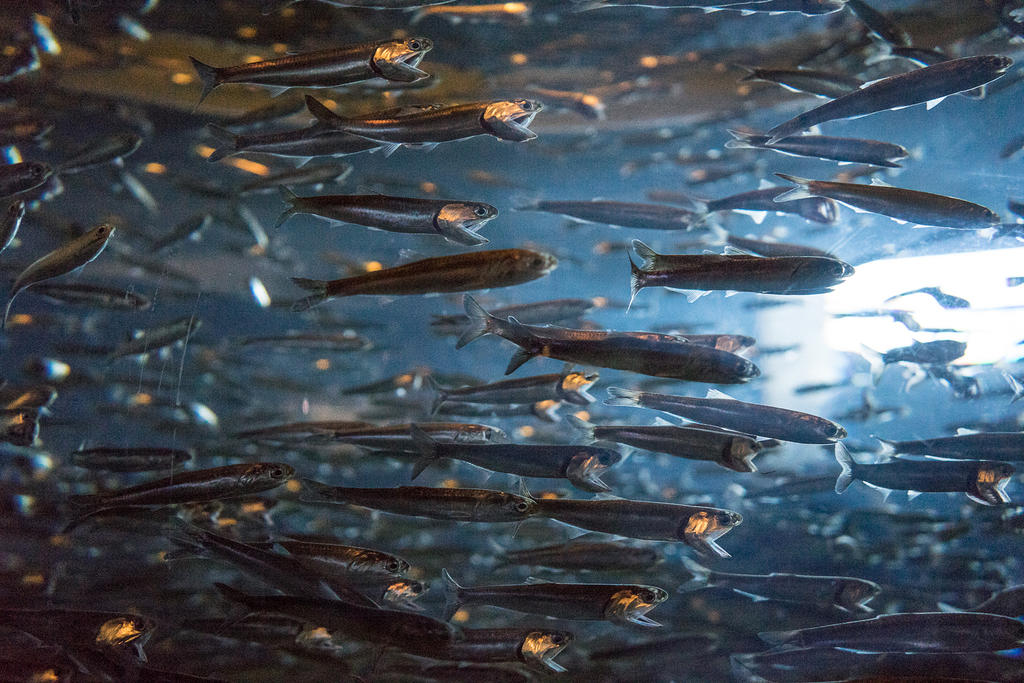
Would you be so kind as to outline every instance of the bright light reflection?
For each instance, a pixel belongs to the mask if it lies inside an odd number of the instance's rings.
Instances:
[[[957,365],[986,364],[1016,360],[1024,354],[1024,346],[1017,345],[1024,337],[1024,289],[1006,287],[1007,278],[1024,274],[1024,247],[986,251],[879,260],[858,266],[855,274],[825,297],[826,312],[832,315],[877,309],[909,311],[923,330],[914,333],[890,317],[827,318],[824,328],[825,343],[833,349],[863,354],[864,346],[878,351],[941,338],[967,341],[967,350]],[[889,297],[924,287],[940,287],[943,293],[967,299],[972,307],[964,309],[944,309],[928,294],[915,294],[886,302]],[[958,332],[927,332],[927,328],[950,328]]]

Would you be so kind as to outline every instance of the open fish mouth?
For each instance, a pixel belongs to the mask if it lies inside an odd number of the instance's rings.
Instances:
[[[482,119],[485,128],[492,134],[501,139],[519,142],[531,140],[538,136],[529,127],[537,113],[543,109],[543,104],[532,100],[512,100],[506,101],[493,102],[486,107]]]
[[[425,55],[432,47],[432,43],[425,39],[419,39],[415,41],[406,41],[402,43],[392,43],[377,48],[371,62],[374,69],[383,77],[389,80],[403,82],[413,82],[429,77],[428,73],[417,68]],[[415,43],[417,48],[410,47],[410,43]]]

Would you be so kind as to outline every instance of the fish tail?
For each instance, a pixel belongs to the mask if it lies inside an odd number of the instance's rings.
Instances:
[[[536,354],[528,349],[521,348],[514,353],[507,366],[504,374],[508,375],[533,358]]]
[[[196,526],[174,516],[163,529],[164,536],[173,543],[179,546],[180,550],[168,552],[164,556],[164,561],[191,557],[204,554],[205,546],[204,532]]]
[[[336,495],[334,487],[308,478],[301,478],[303,492],[299,497],[299,501],[308,502],[338,501],[340,497]]]
[[[882,446],[881,455],[886,457],[891,456],[897,453],[896,442],[872,435],[878,440]]]
[[[321,123],[333,128],[337,127],[337,124],[344,120],[333,112],[322,103],[314,97],[310,95],[305,95],[305,101],[308,111],[312,115]]]
[[[221,595],[223,597],[229,601],[238,604],[247,606],[251,596],[239,590],[225,584],[215,581],[214,586]]]
[[[207,124],[206,128],[209,133],[220,142],[223,146],[216,148],[206,160],[210,162],[215,162],[228,156],[239,150],[237,144],[238,136],[226,129],[214,124]]]
[[[641,403],[642,392],[618,387],[609,387],[607,391],[610,397],[604,401],[604,405],[640,407]]]
[[[626,311],[628,313],[638,294],[645,286],[644,279],[644,272],[636,265],[631,256],[627,254],[630,265],[630,297]]]
[[[430,389],[435,392],[436,396],[431,406],[431,416],[437,413],[441,406],[448,399],[447,391],[430,375],[426,375],[425,379]]]
[[[574,415],[569,415],[565,418],[570,425],[581,433],[582,439],[585,443],[592,443],[596,441],[595,432],[595,425]]]
[[[727,129],[727,132],[734,138],[725,143],[725,147],[731,149],[751,149],[757,147],[751,143],[752,135],[744,132],[731,129]],[[740,79],[744,81],[748,79]]]
[[[291,189],[285,186],[280,186],[280,192],[282,200],[289,204],[289,208],[282,212],[274,226],[275,230],[279,228],[292,216],[298,213],[295,203],[298,197]]]
[[[204,63],[191,56],[189,57],[202,83],[202,90],[200,98],[195,107],[198,108],[206,98],[220,83],[220,70]]]
[[[851,484],[855,480],[854,469],[856,464],[849,451],[842,442],[835,443],[835,458],[842,468],[841,472],[837,479],[835,486],[835,492],[839,494],[843,493]]]
[[[677,588],[677,592],[683,593],[690,592],[708,586],[711,571],[694,560],[684,555],[681,560],[687,570],[693,575],[688,581],[682,584]]]
[[[422,456],[415,464],[413,468],[411,479],[415,480],[426,468],[439,459],[437,442],[432,438],[423,430],[418,425],[412,424],[409,431],[414,444],[420,451]]]
[[[789,182],[796,184],[798,186],[774,197],[773,201],[778,203],[810,198],[816,196],[809,191],[809,184],[814,181],[786,174],[776,173],[775,175]]]
[[[467,294],[464,298],[465,311],[469,319],[469,325],[460,337],[456,344],[456,349],[462,348],[474,340],[487,334],[493,333],[493,322],[495,318],[482,307],[472,296]]]
[[[637,255],[643,261],[639,269],[645,272],[650,272],[659,268],[661,256],[647,245],[638,239],[634,239],[631,243],[633,248]]]
[[[328,281],[303,278],[292,278],[293,282],[302,289],[312,292],[310,295],[293,303],[292,310],[297,312],[307,310],[324,302],[329,298],[327,291]]]
[[[442,577],[444,584],[444,594],[445,602],[444,613],[442,619],[445,621],[449,621],[463,604],[462,595],[462,588],[454,579],[446,569],[442,569]]]

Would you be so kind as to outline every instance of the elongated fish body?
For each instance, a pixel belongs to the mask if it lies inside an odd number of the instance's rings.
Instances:
[[[445,402],[459,402],[493,404],[532,404],[544,401],[564,401],[577,405],[587,405],[595,400],[586,390],[599,378],[596,373],[587,374],[579,372],[565,371],[560,373],[554,373],[525,378],[505,380],[485,385],[473,386],[456,389],[440,388],[429,375],[428,381],[438,394],[434,405],[435,409]]]
[[[494,334],[521,346],[506,370],[507,375],[535,356],[542,356],[585,365],[625,370],[647,375],[692,381],[719,383],[741,383],[758,376],[761,372],[751,361],[735,354],[699,344],[691,344],[669,335],[638,332],[611,332],[534,327],[519,324],[513,319],[502,321],[486,312],[473,298],[467,296],[465,302],[467,314],[474,322],[458,341],[457,349],[485,334]]]
[[[462,631],[463,638],[432,656],[436,658],[456,661],[479,662],[523,662],[529,664],[540,664],[555,672],[564,672],[566,669],[553,661],[554,657],[566,648],[574,640],[574,635],[568,631],[545,629],[497,628],[495,629],[466,629]]]
[[[888,463],[866,465],[857,463],[840,442],[836,447],[835,456],[842,469],[835,486],[836,493],[843,493],[855,479],[885,490],[903,490],[917,492],[964,492],[970,498],[983,505],[998,505],[1010,502],[1004,488],[1015,472],[1014,466],[1004,462],[983,460],[916,460],[898,459]]]
[[[174,468],[183,465],[191,459],[191,454],[185,450],[166,448],[119,447],[95,447],[73,451],[69,458],[74,465],[88,469],[115,472],[140,472]]]
[[[639,268],[630,258],[632,296],[645,287],[658,286],[695,291],[726,290],[777,294],[816,294],[826,292],[854,273],[853,267],[837,258],[825,256],[780,256],[766,257],[742,254],[661,255],[639,240],[633,240],[633,247],[644,262]]]
[[[767,257],[794,257],[809,256],[829,258],[835,258],[826,251],[801,245],[745,238],[729,235],[726,239],[727,244],[748,252]]]
[[[587,441],[611,441],[654,452],[664,453],[684,459],[710,461],[737,472],[757,472],[752,460],[763,448],[755,439],[744,435],[702,427],[680,427],[669,425],[639,426],[620,425],[593,425],[570,415],[568,421],[582,431]]]
[[[739,193],[716,199],[702,200],[683,193],[671,191],[648,191],[648,198],[654,201],[662,201],[696,207],[706,212],[733,211],[742,211],[755,215],[755,221],[760,222],[760,213],[782,213],[799,215],[807,220],[822,224],[831,224],[837,220],[838,211],[836,203],[829,198],[814,197],[781,204],[774,202],[774,198],[781,192],[787,189],[786,185]]]
[[[563,215],[579,221],[604,224],[621,227],[662,230],[687,230],[699,223],[702,217],[694,212],[662,205],[599,200],[589,201],[539,201],[532,205],[520,208],[521,211],[538,211]]]
[[[259,153],[283,157],[297,157],[303,159],[323,156],[340,157],[376,149],[380,146],[371,140],[339,131],[327,128],[321,124],[315,124],[306,128],[288,131],[237,135],[211,124],[207,127],[221,144],[207,159],[212,162],[239,153]]]
[[[251,193],[270,192],[276,190],[285,185],[317,185],[325,183],[341,183],[351,172],[353,168],[349,163],[343,163],[328,164],[295,169],[276,174],[265,176],[239,187],[236,192],[239,196]]]
[[[508,552],[504,555],[504,563],[527,566],[539,566],[570,571],[607,571],[624,570],[647,571],[663,559],[658,551],[650,547],[639,547],[618,542],[598,542],[579,540],[574,540],[567,543]]]
[[[1024,623],[1001,615],[966,613],[919,612],[882,615],[874,618],[793,631],[761,633],[760,637],[770,644],[798,647],[838,647],[871,652],[950,652],[995,651],[1017,647],[1024,638]]]
[[[892,349],[884,353],[882,357],[883,363],[909,362],[923,364],[936,364],[945,365],[963,356],[966,350],[967,343],[953,340],[935,340],[930,342],[915,342],[909,346]]]
[[[316,0],[320,3],[336,7],[346,7],[372,9],[397,10],[407,10],[453,2],[453,0]],[[264,0],[263,14],[269,14],[301,1],[299,0]]]
[[[608,405],[643,407],[676,415],[690,421],[705,423],[744,434],[754,435],[798,443],[829,444],[846,437],[846,430],[832,421],[806,413],[770,406],[743,402],[726,397],[719,392],[709,391],[710,398],[696,398],[627,390],[616,387],[609,387],[610,398],[604,402]]]
[[[385,231],[410,234],[439,234],[454,243],[473,246],[488,242],[476,232],[498,215],[498,210],[492,206],[479,202],[372,195],[330,195],[299,197],[286,190],[285,199],[291,204],[278,221],[278,227],[291,216],[300,213],[310,213],[336,222],[355,224]]]
[[[981,457],[991,460],[1024,461],[1024,432],[988,432],[936,438],[901,441],[885,441],[896,453],[918,455],[929,455],[943,458],[966,459],[975,459]]]
[[[443,648],[460,638],[458,629],[446,623],[416,612],[366,607],[343,601],[283,595],[254,596],[243,593],[222,584],[215,584],[220,593],[231,601],[244,605],[254,612],[271,613],[292,617],[350,638],[393,647],[415,654],[429,656],[429,652]]]
[[[301,499],[306,502],[324,502],[357,505],[395,514],[454,521],[479,522],[520,522],[537,512],[537,503],[529,498],[494,490],[478,489],[416,487],[372,488],[333,487],[305,478],[303,482],[306,492]]]
[[[292,540],[281,540],[273,542],[253,545],[269,550],[276,545],[283,547],[295,559],[309,568],[327,577],[337,577],[356,583],[390,580],[403,577],[409,571],[410,565],[406,560],[391,554],[377,550],[346,545]]]
[[[446,582],[446,613],[449,618],[461,606],[467,604],[484,604],[516,611],[573,620],[602,620],[651,626],[658,625],[642,615],[667,599],[668,595],[664,590],[653,586],[624,584],[595,584],[539,582],[520,585],[499,585],[462,587],[445,571],[443,575]]]
[[[116,358],[153,352],[181,341],[186,340],[200,328],[202,321],[194,316],[190,316],[159,326],[141,331],[133,338],[119,345],[111,354],[111,358]]]
[[[12,303],[19,292],[31,286],[49,279],[67,274],[80,268],[94,259],[101,253],[116,229],[108,224],[102,224],[38,259],[21,272],[14,283],[5,310],[3,324],[5,325]]]
[[[1024,614],[1024,586],[1018,585],[1007,588],[996,593],[979,605],[966,611],[1000,615],[1017,618]]]
[[[597,306],[594,299],[558,299],[503,307],[492,309],[491,313],[502,319],[513,317],[525,324],[555,323],[576,320]],[[469,316],[463,315],[442,315],[434,316],[431,326],[435,334],[460,336],[470,323]]]
[[[45,609],[9,609],[0,609],[0,623],[32,635],[48,643],[60,642],[65,647],[70,646],[77,652],[79,648],[109,648],[113,650],[129,650],[141,654],[144,646],[156,629],[156,623],[150,618],[129,613],[64,609],[57,608]]]
[[[426,259],[357,276],[330,281],[322,281],[293,278],[294,283],[314,293],[293,305],[293,310],[305,310],[331,298],[358,295],[410,295],[467,291],[509,286],[531,281],[547,274],[557,266],[558,260],[552,255],[523,249],[488,250]]]
[[[539,102],[523,99],[476,102],[433,108],[397,116],[390,110],[362,117],[346,118],[336,115],[315,99],[307,95],[307,108],[324,125],[369,139],[396,146],[403,144],[431,144],[459,140],[487,134],[507,141],[524,142],[537,137],[528,127],[536,114],[544,108]]]
[[[736,11],[744,14],[765,13],[770,15],[784,13],[799,13],[809,16],[815,16],[833,13],[842,10],[845,5],[846,0],[750,0],[752,1],[735,4],[726,4],[719,8],[723,11]]]
[[[990,55],[956,59],[883,79],[867,85],[856,91],[825,103],[769,130],[769,145],[827,121],[857,117],[927,102],[933,102],[954,94],[975,88],[998,78],[1012,65],[1013,60],[1007,57]]]
[[[571,499],[538,499],[536,514],[584,529],[639,539],[682,542],[704,553],[711,553],[721,557],[729,557],[728,553],[714,541],[742,522],[742,515],[734,511],[709,507],[618,499],[575,500]]]
[[[0,219],[0,254],[14,241],[22,220],[26,212],[26,205],[24,201],[19,200],[11,203]]]
[[[776,174],[784,179],[797,184],[797,188],[776,197],[775,201],[782,202],[814,196],[827,197],[852,207],[857,210],[884,215],[894,219],[920,225],[970,230],[988,228],[1000,222],[999,216],[986,207],[953,197],[889,186],[811,180],[782,174]]]
[[[138,311],[147,311],[152,303],[149,297],[124,289],[80,282],[60,283],[55,281],[34,285],[34,292],[49,299],[63,304],[115,310]]]
[[[774,83],[792,91],[812,94],[828,98],[840,97],[855,91],[863,85],[863,81],[855,77],[844,74],[806,69],[779,69],[744,67],[750,72],[740,81],[760,81]]]
[[[424,456],[412,471],[414,479],[431,464],[442,459],[453,459],[463,461],[485,469],[527,477],[568,479],[573,485],[585,491],[605,492],[611,489],[600,480],[601,473],[619,462],[621,455],[612,450],[590,446],[525,444],[476,444],[435,442],[424,432],[413,426],[411,430],[412,435]]]
[[[237,344],[241,347],[259,347],[268,348],[273,351],[290,351],[332,352],[338,353],[367,350],[373,348],[372,342],[365,337],[352,333],[326,333],[322,334],[312,333],[289,333],[291,334],[247,337],[237,340]]]
[[[900,47],[910,47],[911,39],[905,30],[885,15],[879,12],[862,0],[846,0],[846,8],[861,20],[870,31],[891,46]]]
[[[12,164],[0,164],[0,198],[12,196],[38,187],[48,180],[53,173],[53,169],[44,163],[34,162],[21,162]]]
[[[248,463],[182,472],[166,478],[147,482],[134,486],[93,495],[72,496],[70,500],[74,505],[97,507],[126,506],[166,505],[194,502],[203,502],[248,495],[276,488],[291,479],[295,472],[291,466],[281,463]]]
[[[414,37],[402,40],[387,40],[377,41],[220,68],[212,67],[192,58],[192,62],[204,86],[200,103],[218,86],[224,83],[244,83],[282,88],[299,87],[322,88],[336,87],[379,77],[390,81],[411,82],[427,77],[426,73],[416,68],[424,56],[434,46],[428,38]]]
[[[808,135],[800,135],[782,139],[772,144],[768,144],[769,136],[729,130],[734,139],[726,143],[726,148],[766,149],[793,156],[816,158],[837,161],[843,163],[859,163],[882,167],[899,168],[897,161],[906,158],[909,154],[906,149],[898,145],[874,140]]]
[[[71,174],[80,172],[93,167],[109,163],[113,163],[119,166],[123,166],[123,159],[136,151],[142,143],[142,138],[133,132],[121,132],[94,140],[67,159],[56,169],[59,174]]]
[[[352,444],[367,449],[412,452],[418,452],[409,433],[411,424],[404,424],[381,426],[366,423],[306,422],[255,429],[235,434],[235,438],[277,439],[293,435],[301,440],[315,436],[327,441]],[[501,430],[491,426],[465,423],[418,423],[418,427],[437,441],[455,441],[472,443],[507,442],[507,435]]]

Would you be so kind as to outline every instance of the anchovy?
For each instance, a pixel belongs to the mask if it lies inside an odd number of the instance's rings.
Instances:
[[[213,162],[240,153],[258,153],[284,157],[296,157],[304,163],[314,157],[326,156],[337,157],[345,156],[378,149],[379,145],[373,141],[343,132],[326,129],[320,124],[297,130],[246,135],[237,135],[211,124],[206,127],[222,145],[217,147],[213,153],[208,157],[208,161]]]
[[[0,254],[12,244],[16,236],[22,220],[26,212],[26,203],[20,199],[11,203],[7,208],[0,220]]]
[[[99,256],[116,230],[110,224],[101,224],[83,235],[68,242],[62,246],[38,259],[21,272],[14,283],[5,310],[2,328],[6,323],[12,303],[20,291],[39,283],[75,271]]]
[[[379,142],[384,149],[385,155],[389,155],[403,144],[432,146],[439,143],[455,141],[482,135],[490,135],[503,140],[522,142],[534,139],[537,135],[527,127],[544,107],[541,103],[526,99],[503,100],[476,102],[429,109],[396,117],[391,111],[353,118],[339,117],[314,98],[307,96],[307,107],[312,115],[326,126]]]
[[[132,338],[121,344],[109,355],[111,359],[153,352],[181,341],[186,341],[201,327],[202,321],[194,316],[189,316],[158,326],[137,332]]]
[[[709,507],[619,499],[602,499],[584,500],[539,498],[536,502],[536,515],[588,530],[639,539],[682,542],[702,552],[726,558],[731,556],[715,541],[742,522],[742,514],[733,511]]]
[[[631,277],[631,295],[635,298],[639,291],[649,286],[660,286],[692,292],[688,297],[691,301],[712,290],[726,290],[785,295],[807,295],[827,292],[853,274],[855,268],[837,258],[825,256],[780,256],[764,257],[740,253],[685,255],[667,255],[659,254],[639,240],[632,240],[633,247],[644,262],[638,267],[630,257]]]
[[[383,9],[387,10],[410,9],[449,3],[454,0],[316,0],[324,4],[337,7],[347,7],[371,9]],[[270,14],[301,1],[302,0],[263,0],[263,14]]]
[[[863,22],[870,32],[893,47],[911,47],[911,39],[905,30],[885,15],[877,11],[862,0],[845,0],[847,9]]]
[[[573,620],[607,620],[616,623],[655,627],[660,625],[644,615],[669,597],[667,592],[655,586],[623,584],[592,584],[539,582],[522,585],[497,585],[470,587],[461,587],[446,570],[442,570],[445,587],[445,616],[448,620],[465,604],[485,604],[515,611]]]
[[[852,613],[873,611],[865,604],[881,592],[881,586],[874,582],[858,578],[839,576],[816,576],[774,572],[767,575],[740,574],[713,571],[684,556],[683,561],[688,570],[695,576],[680,588],[681,592],[706,587],[725,587],[741,593],[766,599],[833,606]]]
[[[811,414],[770,406],[737,401],[716,390],[708,390],[708,398],[695,398],[629,390],[610,386],[608,392],[611,398],[605,401],[605,405],[641,407],[669,413],[687,420],[705,423],[744,434],[754,435],[798,443],[825,444],[833,443],[847,436],[846,429],[831,421]]]
[[[317,435],[332,442],[346,443],[369,449],[391,450],[415,453],[418,449],[413,443],[409,432],[411,424],[403,424],[380,426],[364,423],[343,421],[312,422],[294,423],[263,428],[236,433],[234,438],[279,438],[287,434],[293,434],[301,439]],[[418,423],[419,428],[436,440],[474,443],[505,442],[508,436],[501,430],[491,426],[462,423]]]
[[[299,562],[314,571],[327,578],[337,578],[349,583],[359,584],[371,582],[389,581],[404,577],[410,568],[409,563],[400,557],[378,550],[346,545],[295,540],[278,540],[273,542],[252,544],[256,547],[270,550],[275,546],[280,546]]]
[[[759,225],[769,213],[795,214],[815,223],[826,224],[834,223],[838,217],[837,204],[829,198],[814,197],[780,205],[774,202],[774,198],[782,191],[786,190],[788,186],[776,186],[750,191],[715,199],[701,199],[684,193],[673,191],[649,191],[647,197],[654,201],[661,201],[688,206],[702,213],[730,211],[749,214]]]
[[[807,135],[801,135],[784,138],[774,143],[768,144],[769,137],[765,135],[729,130],[734,139],[725,144],[726,148],[770,150],[793,156],[817,158],[847,163],[867,164],[880,167],[899,168],[900,164],[894,162],[909,157],[909,153],[903,146],[874,140]]]
[[[929,342],[915,342],[909,346],[892,349],[882,354],[882,362],[886,364],[901,362],[907,362],[923,364],[933,364],[946,365],[963,356],[966,350],[967,343],[951,340],[937,340]]]
[[[664,559],[660,552],[650,547],[640,547],[611,541],[605,542],[586,541],[581,539],[576,539],[568,542],[555,545],[506,552],[502,562],[511,565],[540,566],[568,571],[586,571],[649,570]]]
[[[553,104],[559,107],[573,111],[591,120],[604,120],[606,116],[606,107],[603,101],[596,95],[584,92],[564,91],[531,86],[527,89],[542,98],[545,102]]]
[[[410,653],[425,656],[460,640],[460,633],[455,627],[427,616],[406,611],[366,607],[342,601],[282,595],[260,596],[246,594],[218,582],[215,586],[225,598],[245,606],[255,612],[278,614],[298,619],[311,625],[344,635],[349,638],[397,648]]]
[[[1015,461],[1024,461],[1024,432],[983,432],[962,434],[955,436],[902,441],[891,441],[880,439],[883,443],[888,445],[896,454],[927,455],[941,458],[964,459],[974,459],[978,454],[992,460]]]
[[[312,185],[317,186],[328,183],[342,183],[352,171],[353,167],[345,162],[329,165],[309,166],[259,178],[238,188],[236,194],[243,195],[278,190],[285,185]]]
[[[198,239],[201,233],[208,229],[214,222],[213,216],[209,213],[203,212],[189,217],[177,225],[168,233],[151,241],[152,250],[159,251],[187,239]]]
[[[567,631],[546,629],[512,628],[497,628],[495,629],[466,629],[462,631],[462,639],[433,654],[433,658],[464,662],[522,662],[528,665],[540,665],[551,671],[563,673],[567,670],[553,659],[573,641],[574,635]]]
[[[114,310],[141,311],[149,310],[153,302],[148,297],[126,288],[117,288],[81,282],[64,283],[49,282],[35,285],[33,291],[41,296],[63,304],[76,305]]]
[[[544,276],[557,267],[558,261],[553,255],[523,249],[501,249],[430,258],[357,276],[330,281],[292,278],[293,282],[303,289],[313,293],[292,305],[294,311],[306,310],[332,298],[359,295],[407,295],[456,292],[504,287],[531,281]]]
[[[573,372],[570,367],[561,372],[524,378],[501,381],[485,385],[472,386],[456,389],[444,388],[438,385],[432,376],[427,375],[427,382],[437,395],[432,406],[432,412],[436,412],[444,402],[498,404],[532,404],[545,401],[563,401],[584,407],[595,400],[586,390],[599,379],[596,373]]]
[[[828,646],[868,652],[967,652],[982,651],[987,652],[1015,648],[1024,640],[1024,623],[1004,616],[988,614],[920,612],[882,615],[874,618],[798,630],[760,633],[762,640],[775,646],[811,647]]]
[[[253,347],[269,347],[273,351],[347,352],[368,350],[373,348],[373,343],[367,338],[357,334],[347,333],[289,333],[281,335],[254,336],[241,338],[234,342],[241,348]]]
[[[633,332],[598,332],[521,325],[513,319],[503,321],[488,313],[470,295],[465,298],[466,311],[473,322],[457,343],[457,349],[486,334],[494,334],[515,343],[521,348],[512,358],[506,370],[508,375],[533,357],[542,356],[574,363],[629,371],[657,377],[716,383],[741,383],[758,376],[761,372],[751,361],[735,354],[698,344],[690,344],[679,338],[651,333]]]
[[[963,492],[971,499],[983,505],[1000,505],[1010,502],[1005,489],[1016,468],[1005,462],[982,460],[915,460],[898,459],[890,463],[867,465],[857,463],[842,443],[836,443],[835,456],[842,469],[835,485],[836,494],[844,492],[855,479],[874,487],[889,490],[904,490],[912,492],[912,496],[926,492]]]
[[[602,473],[619,462],[621,455],[613,450],[589,446],[523,444],[475,444],[438,442],[414,425],[409,429],[413,439],[423,455],[413,468],[412,479],[416,479],[425,469],[439,460],[448,459],[460,460],[488,470],[526,477],[549,478],[563,478],[579,489],[591,492],[606,492],[611,489],[600,479]]]
[[[115,472],[140,472],[175,468],[185,464],[193,457],[190,452],[178,449],[164,448],[123,447],[104,446],[78,450],[70,453],[69,458],[72,464],[88,469]]]
[[[599,200],[587,201],[541,201],[519,207],[518,211],[537,211],[563,215],[582,222],[597,223],[618,227],[664,230],[689,230],[702,221],[703,216],[694,212],[662,205]]]
[[[4,384],[0,383],[0,410],[37,409],[49,407],[57,397],[57,391],[51,387],[43,385],[35,385],[21,386]]]
[[[1018,618],[1024,614],[1024,586],[1016,585],[999,591],[977,606],[966,610],[959,610],[940,603],[943,611],[965,611],[1001,615],[1013,618]]]
[[[940,287],[923,287],[916,289],[901,293],[887,298],[886,302],[902,297],[918,293],[923,293],[932,297],[942,308],[949,309],[959,309],[970,308],[970,302],[963,298],[947,294],[941,291]]]
[[[727,235],[726,243],[743,251],[766,257],[795,257],[808,256],[828,258],[836,258],[828,252],[812,247],[801,245],[739,237],[734,235]]]
[[[573,416],[568,416],[567,421],[582,432],[586,442],[611,441],[650,451],[662,453],[693,460],[712,461],[728,469],[739,472],[757,472],[753,460],[763,448],[755,439],[742,434],[702,427],[679,427],[671,425],[637,426],[595,425]]]
[[[123,167],[123,159],[134,153],[142,145],[142,138],[133,132],[121,132],[94,140],[62,162],[56,169],[56,173],[63,174],[74,174],[96,166],[112,163],[116,166]]]
[[[455,244],[477,246],[489,242],[477,232],[498,215],[498,210],[487,203],[374,195],[335,195],[300,197],[283,187],[283,197],[290,206],[279,218],[275,227],[279,227],[293,215],[307,213],[325,218],[332,222],[354,224],[390,232],[409,234],[436,234]]]
[[[39,187],[49,179],[53,173],[53,169],[46,164],[37,162],[21,162],[12,164],[0,165],[0,198],[12,196]]]
[[[775,202],[782,202],[815,196],[828,197],[860,211],[880,214],[896,220],[920,225],[969,230],[988,228],[1000,222],[999,216],[986,207],[953,197],[884,185],[871,185],[813,180],[777,173],[778,176],[799,186],[776,197]]]
[[[1012,59],[1000,56],[979,56],[951,60],[903,74],[892,76],[866,85],[856,91],[825,103],[769,130],[768,144],[773,144],[822,123],[833,120],[857,117],[927,102],[930,108],[947,96],[975,88],[998,78],[1014,63]]]
[[[502,319],[514,317],[520,322],[526,324],[555,323],[576,320],[599,305],[596,299],[559,299],[525,304],[514,305],[492,309],[490,313]],[[461,336],[472,321],[465,315],[435,315],[431,323],[432,330],[437,334]]]
[[[537,502],[526,497],[488,489],[434,488],[426,487],[364,488],[334,487],[308,479],[302,479],[306,491],[300,499],[304,502],[324,502],[356,505],[395,514],[431,518],[440,520],[474,522],[520,522],[537,513]]]
[[[855,91],[863,86],[864,82],[855,77],[844,74],[806,69],[777,69],[754,67],[740,66],[750,72],[740,81],[762,81],[776,84],[791,91],[811,94],[827,98],[838,98]]]
[[[242,83],[266,86],[278,91],[293,87],[331,88],[379,77],[389,81],[412,82],[429,76],[417,67],[425,55],[433,46],[432,40],[420,37],[413,37],[402,40],[384,40],[351,45],[339,48],[287,56],[281,58],[219,68],[210,66],[190,57],[203,86],[198,105],[217,87],[224,83]]]

